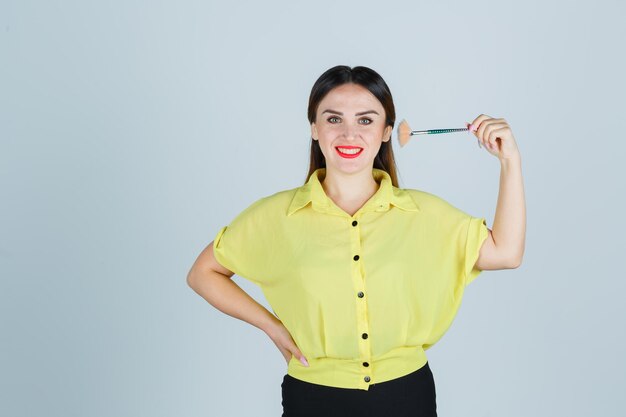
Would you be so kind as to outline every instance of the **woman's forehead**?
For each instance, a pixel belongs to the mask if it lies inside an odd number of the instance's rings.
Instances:
[[[354,84],[344,84],[331,90],[320,102],[319,111],[323,111],[327,109],[327,106],[331,106],[349,108],[357,108],[366,107],[378,110],[383,109],[382,105],[372,93],[364,87]],[[338,107],[332,109],[342,111]]]

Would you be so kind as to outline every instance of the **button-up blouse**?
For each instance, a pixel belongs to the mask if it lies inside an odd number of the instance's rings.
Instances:
[[[460,306],[465,287],[482,272],[474,266],[481,246],[488,234],[485,218],[471,216],[442,199],[425,191],[394,187],[387,171],[373,168],[373,177],[380,186],[375,194],[353,215],[348,214],[328,197],[321,185],[326,171],[322,167],[312,173],[306,184],[261,198],[247,207],[217,233],[213,247],[215,259],[228,270],[260,286],[274,313],[287,329],[309,364],[308,368],[292,355],[286,373],[301,380],[327,386],[368,390],[370,385],[400,377],[421,368],[427,361],[425,351],[438,341],[450,326]]]

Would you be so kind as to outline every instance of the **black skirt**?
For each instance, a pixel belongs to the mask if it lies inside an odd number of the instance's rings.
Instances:
[[[355,417],[382,416],[405,417],[436,417],[436,396],[434,378],[427,361],[424,366],[414,372],[395,379],[373,384],[367,390],[332,387],[303,381],[286,374],[281,385],[282,391],[282,402],[283,412],[282,417],[320,417]]]

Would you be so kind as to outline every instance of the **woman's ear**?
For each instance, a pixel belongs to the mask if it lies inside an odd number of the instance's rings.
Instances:
[[[312,123],[311,124],[311,136],[314,140],[318,140],[318,135],[316,127],[314,122]]]
[[[393,127],[388,125],[385,129],[383,135],[383,139],[381,139],[385,142],[389,141],[391,138],[392,128]]]

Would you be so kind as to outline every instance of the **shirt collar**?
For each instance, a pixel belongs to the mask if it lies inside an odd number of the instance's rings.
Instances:
[[[390,175],[386,171],[373,167],[372,174],[375,180],[380,186],[376,193],[365,204],[359,211],[363,212],[370,211],[384,212],[390,210],[390,204],[407,211],[419,211],[419,207],[407,191],[393,186]],[[326,194],[320,182],[320,177],[322,181],[326,174],[326,168],[317,168],[310,176],[306,184],[298,188],[294,196],[288,209],[287,215],[289,216],[298,210],[304,207],[310,202],[313,209],[319,212],[343,215],[347,214],[334,203]]]

